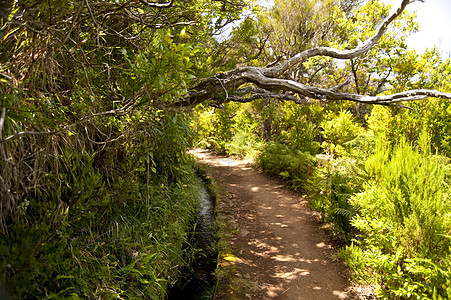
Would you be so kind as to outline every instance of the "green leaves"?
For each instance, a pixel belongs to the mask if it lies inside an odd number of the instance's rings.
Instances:
[[[349,143],[357,138],[359,134],[363,132],[363,130],[361,126],[355,122],[354,122],[352,114],[349,111],[341,110],[338,115],[330,114],[326,119],[321,125],[324,130],[323,132],[324,140],[322,147],[326,149],[327,152],[335,154],[340,156],[344,155],[346,151],[350,152],[351,148]]]
[[[288,147],[282,144],[274,142],[270,142],[265,145],[257,158],[257,163],[264,169],[271,174],[282,177],[292,188],[297,189],[303,188],[312,173],[315,160],[313,156],[308,153],[304,153],[298,150],[288,148]]]
[[[449,197],[449,180],[446,175],[447,165],[429,152],[430,144],[424,131],[417,146],[402,141],[392,148],[378,144],[376,152],[367,162],[367,169],[372,178],[367,184],[363,192],[352,197],[350,202],[359,212],[351,222],[361,233],[353,246],[346,247],[342,254],[361,279],[365,279],[378,284],[382,298],[419,299],[438,297],[448,297],[449,269],[442,267],[450,264],[450,240],[442,236],[447,234],[451,225],[451,203]],[[365,271],[364,266],[372,266],[371,270]]]

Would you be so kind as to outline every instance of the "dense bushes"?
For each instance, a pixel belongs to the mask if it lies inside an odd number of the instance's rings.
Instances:
[[[126,205],[102,206],[82,212],[76,209],[67,209],[61,213],[59,225],[44,219],[38,224],[33,226],[17,225],[10,232],[9,236],[1,241],[2,256],[1,275],[9,293],[16,299],[37,298],[113,298],[117,297],[159,299],[164,298],[168,285],[177,280],[180,267],[188,263],[184,248],[189,238],[186,233],[191,228],[193,221],[194,196],[172,185],[165,188],[154,188],[151,207],[147,207],[144,200],[130,202]],[[129,197],[137,195],[129,191]]]
[[[252,104],[247,104],[241,105],[234,103],[226,103],[222,109],[218,109],[211,107],[201,105],[195,109],[192,118],[191,126],[195,134],[195,144],[200,147],[213,149],[223,154],[236,155],[240,157],[255,157],[262,140],[258,133],[259,120],[255,120],[255,109]]]
[[[307,181],[305,191],[309,200],[311,205],[322,214],[324,221],[332,225],[334,231],[342,240],[347,241],[352,238],[353,231],[350,220],[354,216],[356,212],[354,208],[349,202],[350,197],[355,193],[360,191],[364,177],[355,159],[347,158],[333,159],[332,156],[324,155],[319,155],[317,158],[318,164],[309,180]]]
[[[321,125],[323,129],[322,135],[324,139],[322,146],[326,152],[340,156],[348,154],[353,150],[353,146],[356,146],[351,142],[356,139],[363,130],[362,126],[355,122],[351,113],[346,110],[342,110],[337,114],[332,112],[327,115]]]
[[[180,267],[189,263],[191,255],[188,245],[194,218],[197,184],[194,178],[193,163],[186,154],[186,148],[191,146],[191,135],[184,109],[174,105],[182,99],[194,78],[203,78],[215,72],[207,62],[215,41],[212,34],[239,16],[244,6],[233,0],[226,3],[214,1],[173,1],[154,10],[154,3],[131,1],[7,1],[0,2],[8,6],[0,15],[0,165],[0,282],[15,299],[79,298],[88,299],[165,299],[166,287],[177,280]]]
[[[194,216],[196,183],[192,164],[185,151],[192,143],[187,117],[178,105],[183,103],[193,79],[209,77],[220,71],[221,64],[231,67],[248,62],[260,66],[276,63],[308,47],[318,45],[349,49],[371,36],[389,9],[376,1],[360,6],[340,7],[328,2],[315,7],[319,23],[312,27],[311,18],[303,20],[282,0],[271,13],[260,15],[256,22],[250,18],[233,28],[231,38],[222,42],[214,37],[249,8],[240,1],[171,1],[169,5],[139,1],[80,1],[10,1],[9,9],[0,16],[1,38],[0,127],[0,279],[15,298],[163,298],[168,284],[176,280],[179,267],[191,259],[186,249]],[[392,298],[449,297],[449,175],[447,159],[430,155],[426,142],[417,142],[421,132],[432,132],[431,144],[437,153],[447,156],[451,153],[450,101],[432,99],[414,104],[414,112],[388,107],[355,106],[334,101],[330,106],[301,95],[292,95],[294,102],[280,102],[268,97],[244,104],[224,103],[237,96],[223,86],[214,103],[205,103],[194,109],[192,126],[197,132],[196,143],[225,153],[255,158],[266,171],[283,178],[293,188],[308,192],[312,205],[349,240],[357,229],[361,235],[343,253],[357,275],[380,286],[381,295]],[[403,40],[389,32],[374,49],[342,65],[335,64],[333,60],[315,57],[301,62],[282,77],[308,85],[374,95],[383,93],[388,85],[394,92],[414,88],[437,88],[449,92],[450,61],[442,62],[436,51],[428,51],[421,57],[407,50]],[[405,26],[399,31],[406,33],[414,29],[411,16],[406,13],[395,26]],[[377,140],[384,140],[388,144],[372,149]],[[354,85],[342,85],[351,73]],[[307,28],[309,32],[293,31],[289,28]],[[294,49],[283,49],[296,40]]]
[[[303,188],[306,181],[311,175],[313,171],[313,166],[314,158],[311,154],[303,152],[299,150],[292,149],[282,144],[274,142],[270,142],[264,146],[257,159],[257,163],[266,171],[272,174],[283,178],[292,188],[297,189]]]
[[[392,299],[448,299],[451,295],[451,276],[449,267],[451,259],[451,229],[450,168],[449,159],[430,154],[429,145],[425,140],[426,134],[423,134],[418,148],[409,143],[401,142],[392,148],[386,145],[378,147],[378,151],[368,160],[365,167],[371,178],[365,185],[364,191],[351,197],[351,203],[359,212],[352,220],[352,225],[358,229],[360,233],[358,238],[354,243],[343,250],[342,254],[348,264],[358,277],[379,286],[379,292],[382,297]]]

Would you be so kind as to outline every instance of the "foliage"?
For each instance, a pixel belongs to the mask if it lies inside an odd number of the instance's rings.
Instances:
[[[396,68],[400,60],[408,59],[410,53],[405,42],[407,36],[416,31],[418,26],[414,21],[415,15],[405,12],[390,26],[392,27],[379,42],[379,43],[364,55],[346,62],[345,73],[352,73],[353,84],[352,89],[358,94],[364,94],[375,95],[383,92],[391,78],[400,72],[404,72],[405,68]],[[388,15],[390,7],[379,1],[370,1],[352,11],[352,18],[343,13],[336,13],[335,19],[338,24],[335,45],[344,49],[349,49],[373,35],[376,31],[381,23]],[[360,113],[366,113],[366,108],[357,106],[357,110],[364,110]]]
[[[338,115],[336,115],[330,113],[321,124],[323,130],[322,134],[324,138],[322,145],[326,152],[340,156],[350,152],[352,143],[349,143],[356,139],[363,130],[361,126],[357,123],[353,121],[352,115],[349,111],[341,110]]]
[[[195,143],[200,147],[213,149],[221,153],[251,158],[255,156],[258,150],[261,139],[256,132],[260,124],[259,120],[255,120],[255,108],[250,104],[241,105],[236,103],[226,103],[223,108],[219,110],[208,106],[198,106],[194,111],[192,118],[191,126],[196,133]]]
[[[174,1],[158,4],[151,1],[7,1],[1,1],[0,28],[0,186],[0,279],[14,298],[134,298],[163,299],[168,285],[176,281],[181,267],[189,264],[192,254],[189,245],[190,232],[193,226],[197,187],[194,179],[193,164],[185,152],[192,144],[186,111],[173,106],[182,98],[194,77],[202,77],[213,72],[207,65],[214,33],[239,16],[245,5],[240,1]]]
[[[433,99],[412,104],[413,112],[391,107],[374,107],[336,102],[326,107],[322,102],[292,94],[309,105],[264,98],[245,104],[215,102],[202,104],[189,114],[175,105],[181,103],[193,81],[244,64],[263,66],[288,59],[298,52],[320,44],[348,50],[373,34],[389,9],[379,1],[348,0],[342,1],[278,0],[268,12],[238,0],[222,1],[175,1],[154,3],[150,1],[20,1],[4,0],[0,9],[0,259],[0,279],[15,298],[165,298],[166,286],[176,281],[180,268],[193,258],[188,246],[195,204],[196,187],[192,163],[185,150],[194,144],[189,126],[196,131],[195,143],[224,153],[242,156],[258,156],[258,163],[270,173],[283,178],[292,187],[309,191],[314,206],[347,237],[353,232],[350,219],[363,236],[344,251],[357,275],[378,281],[385,298],[449,297],[449,174],[446,159],[431,155],[426,144],[416,142],[423,132],[431,132],[431,145],[436,152],[449,158],[451,151],[450,101]],[[364,55],[341,65],[332,59],[316,57],[299,63],[282,77],[328,89],[351,78],[354,84],[342,90],[371,95],[414,88],[437,88],[450,92],[450,61],[442,61],[434,48],[420,56],[406,48],[404,36],[416,30],[414,15],[404,13],[378,45]],[[248,15],[232,27],[230,37],[224,27],[242,16],[243,10]],[[385,140],[394,149],[379,144],[373,149],[375,139]],[[366,174],[359,168],[366,160]],[[385,207],[384,212],[373,208]]]
[[[167,194],[168,189],[174,190],[174,185],[166,188],[154,189],[151,207],[146,207],[145,201],[137,201],[116,209],[106,206],[82,214],[74,208],[72,212],[79,217],[70,216],[71,209],[62,212],[68,216],[61,216],[62,225],[45,226],[45,220],[37,227],[16,226],[10,233],[10,237],[2,241],[3,258],[2,277],[12,295],[18,298],[56,298],[75,297],[80,298],[115,297],[160,299],[164,297],[168,284],[176,280],[179,266],[187,264],[183,248],[188,238],[185,234],[193,222],[193,212],[187,210],[192,204],[194,197],[180,190]],[[147,217],[151,222],[146,222]]]
[[[402,141],[392,148],[385,143],[378,144],[376,153],[366,162],[366,169],[373,179],[366,184],[364,191],[352,197],[351,204],[360,212],[352,219],[352,224],[361,232],[360,237],[354,244],[344,249],[342,255],[359,278],[379,285],[381,297],[399,299],[449,298],[450,273],[448,268],[450,259],[450,239],[446,236],[450,235],[451,221],[450,214],[451,208],[449,188],[449,159],[432,155],[429,149],[430,145],[426,133],[422,133],[418,147]]]
[[[269,31],[273,33],[269,37],[269,41],[275,57],[281,56],[290,57],[300,52],[313,46],[324,44],[330,37],[336,24],[332,18],[333,13],[337,8],[338,1],[321,1],[315,0],[311,1],[295,0],[276,0],[273,9],[268,12],[262,19],[263,26],[269,27]]]
[[[294,103],[286,102],[280,105],[277,109],[277,117],[274,121],[274,140],[289,146],[290,147],[314,155],[320,152],[320,128],[319,124],[323,118],[324,113],[324,109],[321,105],[314,104],[307,106],[300,106]]]
[[[210,61],[213,68],[221,70],[228,70],[234,68],[238,65],[248,63],[255,65],[261,64],[261,56],[266,55],[265,51],[266,47],[267,33],[259,30],[256,20],[251,16],[247,16],[236,26],[232,30],[230,37],[222,41],[219,41],[217,46],[211,56]],[[258,9],[256,6],[251,9],[257,13]]]
[[[310,177],[313,171],[314,161],[314,157],[308,153],[305,153],[299,150],[292,149],[282,144],[275,142],[270,142],[264,146],[260,154],[257,158],[257,164],[269,173],[280,177],[287,181],[290,187],[297,189],[303,188],[307,179]]]
[[[238,106],[233,103],[227,103],[222,110],[217,110],[216,108],[202,105],[197,106],[193,113],[191,126],[196,133],[195,143],[200,147],[217,150],[220,153],[226,153],[226,145],[232,140],[233,136],[232,129],[235,123],[234,116],[234,109]]]
[[[59,173],[47,173],[47,185],[36,190],[39,194],[31,194],[18,204],[17,218],[9,226],[8,235],[2,236],[0,254],[2,258],[1,277],[11,295],[18,298],[45,298],[78,297],[83,298],[114,297],[163,299],[168,285],[176,280],[181,266],[189,264],[190,254],[185,251],[190,237],[188,233],[193,225],[197,183],[192,164],[184,151],[189,144],[186,118],[178,115],[169,116],[165,114],[157,123],[131,122],[133,138],[129,137],[129,144],[118,145],[118,149],[104,149],[95,153],[78,153],[69,148],[62,149]],[[170,141],[178,141],[177,145]]]
[[[235,155],[242,157],[247,157],[251,158],[255,157],[257,152],[260,145],[260,138],[256,134],[256,130],[259,125],[260,124],[253,119],[253,113],[251,105],[243,105],[240,110],[236,110],[234,118],[234,124],[232,130],[234,135],[229,144],[225,145],[227,146],[228,154]]]
[[[366,175],[362,174],[360,163],[354,158],[339,158],[333,159],[333,156],[323,154],[316,157],[318,164],[313,173],[306,183],[306,192],[310,203],[315,209],[321,213],[324,221],[332,225],[334,232],[342,241],[347,242],[351,239],[355,233],[351,225],[351,219],[356,215],[356,210],[350,202],[351,196],[360,191]]]
[[[430,98],[422,101],[411,103],[413,110],[402,110],[378,106],[373,108],[371,114],[367,119],[369,127],[375,136],[380,136],[393,144],[402,136],[412,143],[418,138],[423,128],[425,128],[432,134],[431,139],[431,143],[434,149],[447,156],[451,156],[450,145],[451,138],[449,134],[451,131],[449,119],[450,109],[450,101],[439,99]],[[391,81],[395,90],[401,90],[407,88],[438,88],[446,91],[450,91],[451,87],[447,79],[451,73],[451,60],[442,61],[436,49],[426,51],[421,57],[415,54],[410,55],[404,66],[398,65],[399,75]]]
[[[227,108],[209,116],[213,120],[216,113],[229,116],[215,142],[221,143],[222,137],[227,137],[226,145],[233,145],[233,152],[248,151],[245,141],[260,137],[263,144],[256,162],[269,173],[285,179],[288,185],[306,191],[312,204],[345,242],[355,241],[342,251],[357,277],[379,285],[381,297],[392,299],[430,299],[449,298],[450,275],[449,270],[449,166],[445,157],[449,156],[449,100],[430,99],[409,103],[413,110],[396,107],[346,104],[339,101],[326,106],[320,101],[307,99],[308,105],[299,105],[293,102],[280,102],[275,99],[254,100],[250,111],[248,105],[235,105],[233,114]],[[350,50],[375,33],[384,18],[388,16],[389,7],[380,1],[364,1],[363,5],[353,2],[347,8],[334,6],[334,1],[298,1],[276,1],[275,6],[236,27],[226,45],[229,60],[218,60],[234,66],[246,63],[261,66],[288,59],[300,51],[313,46],[324,45]],[[342,91],[368,95],[387,94],[417,88],[449,90],[449,61],[441,61],[437,51],[429,50],[420,56],[406,46],[405,40],[407,35],[417,30],[415,15],[405,12],[373,49],[356,59],[340,64],[333,60],[316,57],[299,63],[284,74],[283,78],[297,81],[304,84],[330,88],[350,79],[351,85],[341,87]],[[431,132],[431,144],[427,145],[420,135]],[[429,147],[444,157],[430,154]],[[215,122],[211,130],[222,126]],[[238,119],[255,120],[247,123]],[[294,95],[303,100],[303,95]]]

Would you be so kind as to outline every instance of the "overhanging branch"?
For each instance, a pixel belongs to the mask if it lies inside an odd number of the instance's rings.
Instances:
[[[225,95],[223,102],[231,101],[246,102],[269,97],[302,103],[306,103],[308,98],[329,101],[345,100],[370,104],[393,105],[404,107],[398,102],[419,100],[429,97],[433,97],[451,99],[451,94],[432,90],[421,89],[402,92],[390,95],[365,95],[337,92],[341,88],[350,82],[345,82],[329,89],[309,86],[296,81],[280,78],[285,72],[300,62],[315,56],[323,56],[341,59],[350,59],[360,56],[375,46],[386,31],[388,27],[404,10],[406,6],[415,1],[409,0],[403,0],[400,7],[382,23],[376,34],[352,50],[342,50],[325,47],[318,47],[304,51],[285,61],[274,66],[260,68],[250,66],[237,68],[227,72],[219,73],[212,77],[202,80],[191,88],[179,105],[195,105],[208,100],[217,99],[219,95]],[[253,87],[241,88],[245,84],[253,84]]]
[[[400,7],[382,23],[375,35],[371,37],[353,49],[347,50],[341,50],[328,47],[318,47],[306,50],[298,54],[284,62],[274,67],[263,69],[263,75],[270,77],[277,77],[282,75],[287,70],[291,68],[298,63],[312,57],[319,56],[325,56],[338,59],[350,59],[361,56],[375,46],[383,35],[384,35],[388,27],[395,19],[401,15],[407,5],[414,1],[409,0],[403,0]]]
[[[151,7],[164,8],[172,6],[174,1],[172,0],[169,2],[164,3],[152,2],[148,2],[144,0],[140,0],[138,1],[145,5]]]
[[[226,101],[243,102],[251,102],[258,99],[274,99],[286,101],[292,101],[298,104],[304,104],[308,102],[305,97],[299,97],[291,93],[281,93],[273,92],[260,88],[251,87],[247,87],[242,89],[237,90],[234,95],[230,95]]]

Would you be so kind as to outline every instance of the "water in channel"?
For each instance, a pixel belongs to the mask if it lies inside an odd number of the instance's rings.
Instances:
[[[215,281],[214,273],[217,261],[217,254],[215,228],[215,200],[210,195],[207,184],[199,177],[200,190],[199,188],[199,205],[197,211],[197,221],[194,229],[193,242],[196,251],[196,255],[193,264],[182,271],[183,275],[181,280],[175,285],[169,291],[167,300],[187,300],[208,299],[213,297]]]

